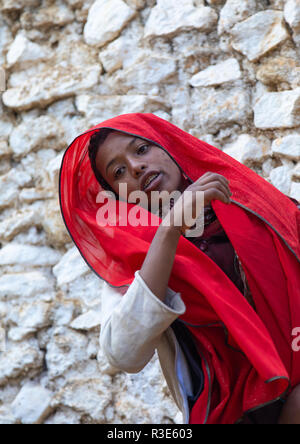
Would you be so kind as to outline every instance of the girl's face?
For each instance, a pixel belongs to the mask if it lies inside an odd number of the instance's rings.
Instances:
[[[137,137],[126,135],[116,131],[109,134],[99,148],[96,158],[96,166],[102,176],[115,192],[123,199],[127,201],[129,193],[140,190],[144,191],[149,199],[152,191],[166,191],[170,193],[177,190],[181,192],[191,183],[182,174],[180,169],[168,154],[161,148]],[[149,173],[160,174],[148,188],[144,189],[145,178]],[[119,184],[127,183],[127,195],[123,197],[119,190]]]

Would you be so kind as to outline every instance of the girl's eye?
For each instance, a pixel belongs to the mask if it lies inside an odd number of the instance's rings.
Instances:
[[[137,151],[138,153],[142,153],[142,154],[146,151],[147,151],[149,146],[147,145],[142,145],[144,146],[140,146]],[[118,168],[115,173],[114,176],[115,179],[118,179],[122,173],[122,168]]]
[[[119,169],[117,169],[115,174],[114,175],[115,178],[117,178],[121,175],[119,174],[117,174],[121,171],[122,171],[120,167]]]
[[[138,151],[139,153],[141,149],[142,151],[142,153],[146,151],[147,151],[148,147],[148,145],[144,145],[140,147],[139,147]],[[144,147],[144,151],[143,149]]]

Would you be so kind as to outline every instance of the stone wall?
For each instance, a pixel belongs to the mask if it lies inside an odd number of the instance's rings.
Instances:
[[[125,374],[109,366],[99,348],[101,296],[101,282],[82,260],[67,233],[60,215],[57,190],[59,168],[64,150],[78,134],[107,118],[127,112],[153,112],[226,152],[253,169],[285,194],[300,199],[300,0],[56,0],[0,0],[0,66],[5,68],[7,84],[0,103],[0,286],[0,335],[5,332],[5,351],[0,352],[0,423],[181,423],[181,415],[171,398],[161,373],[156,354],[140,374]]]

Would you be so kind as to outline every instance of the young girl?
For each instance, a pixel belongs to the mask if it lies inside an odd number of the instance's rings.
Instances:
[[[250,169],[211,145],[199,140],[166,121],[150,114],[128,114],[102,123],[76,138],[66,151],[61,165],[59,194],[62,214],[71,237],[91,269],[105,281],[102,297],[103,310],[100,344],[112,365],[128,372],[138,372],[147,364],[157,349],[162,370],[175,401],[183,414],[185,423],[300,423],[300,355],[293,346],[294,335],[300,325],[300,259],[298,202],[286,196]],[[204,232],[199,237],[189,237],[189,226],[161,223],[162,207],[157,215],[151,213],[151,194],[154,190],[171,192],[202,191],[204,198]],[[114,223],[105,225],[98,222],[108,207],[98,191],[110,191],[109,208]],[[143,191],[147,197],[146,207],[130,203],[129,198],[135,191]],[[130,224],[130,214],[137,214],[137,210],[147,225]],[[176,207],[171,205],[168,213],[174,218]],[[197,202],[194,197],[191,204],[194,209]],[[182,213],[188,209],[183,205]]]

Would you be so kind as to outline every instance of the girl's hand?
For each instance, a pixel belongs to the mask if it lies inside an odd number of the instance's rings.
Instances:
[[[165,219],[170,223],[172,228],[179,230],[183,235],[187,229],[188,229],[196,223],[187,224],[183,214],[190,215],[195,219],[197,219],[203,210],[203,206],[198,204],[198,215],[197,212],[197,202],[196,191],[202,191],[204,199],[203,205],[206,206],[214,199],[220,200],[225,203],[230,203],[230,197],[232,194],[229,187],[229,181],[223,176],[217,173],[207,172],[198,179],[198,180],[186,188],[184,192],[176,202],[174,206],[167,215]],[[188,199],[186,191],[192,191]],[[202,203],[201,199],[200,203]]]

